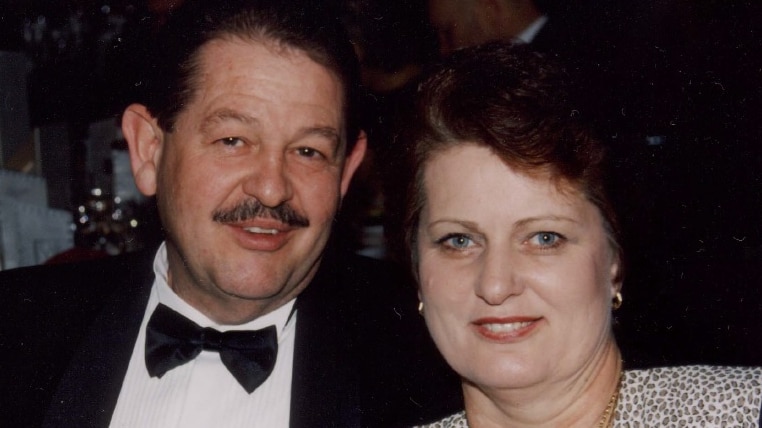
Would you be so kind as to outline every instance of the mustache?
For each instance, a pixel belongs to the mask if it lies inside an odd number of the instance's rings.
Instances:
[[[273,219],[293,227],[308,227],[310,223],[306,217],[300,214],[289,205],[284,203],[275,207],[267,207],[255,199],[248,199],[230,209],[217,211],[213,213],[213,221],[221,223],[234,223],[259,218]]]

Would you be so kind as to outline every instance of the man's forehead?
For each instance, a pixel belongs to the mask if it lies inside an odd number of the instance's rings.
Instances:
[[[346,96],[346,84],[334,69],[315,59],[315,55],[305,50],[271,38],[261,37],[249,38],[233,35],[226,35],[209,41],[202,46],[197,56],[197,68],[194,79],[198,85],[200,79],[211,76],[216,76],[225,71],[224,68],[233,69],[236,64],[247,60],[251,61],[248,70],[238,70],[242,76],[255,75],[259,72],[273,72],[273,67],[281,67],[272,74],[276,78],[283,77],[294,71],[294,64],[298,72],[304,73],[299,82],[311,77],[321,80],[323,84],[331,84],[339,93],[339,100],[343,106]],[[250,59],[256,56],[256,60]]]
[[[263,35],[254,34],[250,35],[243,35],[232,33],[225,33],[206,42],[197,50],[197,58],[203,56],[206,51],[230,44],[236,44],[250,47],[261,53],[263,57],[283,58],[292,59],[300,58],[309,60],[312,63],[320,67],[334,78],[339,85],[344,86],[343,80],[336,71],[330,66],[316,53],[276,38]]]
[[[253,128],[261,128],[268,123],[267,108],[291,108],[292,126],[313,130],[312,134],[325,135],[331,134],[340,141],[344,141],[344,89],[336,75],[328,68],[314,61],[302,50],[287,46],[268,39],[246,39],[239,37],[225,37],[208,41],[198,54],[192,86],[193,93],[183,111],[192,115],[181,114],[185,120],[192,120],[195,126],[203,132],[223,123],[238,123]]]
[[[216,53],[221,50],[230,50],[234,49],[240,53],[255,54],[265,59],[287,59],[291,60],[302,59],[307,59],[322,67],[322,65],[313,60],[305,50],[293,46],[272,38],[258,35],[244,36],[231,33],[226,33],[214,38],[201,45],[197,53],[197,58],[202,60],[206,59],[211,60],[213,67]]]

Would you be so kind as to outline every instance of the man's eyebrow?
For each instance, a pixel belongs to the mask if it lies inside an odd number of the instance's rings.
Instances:
[[[201,132],[205,132],[213,125],[221,122],[230,121],[235,121],[244,124],[254,126],[259,124],[259,120],[254,117],[232,109],[224,108],[214,111],[203,119],[199,127]]]
[[[228,108],[222,108],[214,111],[202,120],[199,127],[202,133],[208,131],[210,127],[216,124],[227,121],[232,121],[251,126],[259,126],[260,120],[253,116]],[[319,136],[330,140],[336,143],[338,148],[341,142],[341,134],[336,128],[328,125],[316,125],[304,127],[297,132],[297,139],[305,138],[311,136]]]
[[[317,126],[307,127],[301,129],[298,134],[297,138],[303,138],[311,136],[316,136],[325,138],[334,141],[338,146],[341,141],[340,133],[336,128],[329,126],[321,126]]]

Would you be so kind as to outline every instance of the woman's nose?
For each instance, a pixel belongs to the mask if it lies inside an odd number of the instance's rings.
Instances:
[[[476,285],[476,295],[490,305],[500,305],[508,298],[522,293],[524,288],[520,279],[516,271],[515,261],[511,259],[510,254],[506,251],[499,251],[495,249],[489,249],[484,255],[484,260],[482,266],[482,270]]]

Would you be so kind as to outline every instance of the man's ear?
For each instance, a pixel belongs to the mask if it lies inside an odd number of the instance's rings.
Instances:
[[[153,196],[157,189],[157,168],[160,158],[163,139],[163,133],[156,120],[150,113],[146,107],[140,104],[133,104],[127,107],[122,117],[122,130],[124,137],[127,141],[130,155],[131,166],[136,185],[145,196]]]
[[[352,177],[364,158],[367,148],[367,137],[364,131],[361,131],[355,144],[351,152],[347,156],[345,160],[341,178],[341,196],[343,197],[347,191]]]

